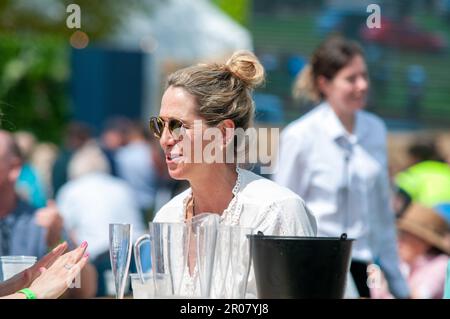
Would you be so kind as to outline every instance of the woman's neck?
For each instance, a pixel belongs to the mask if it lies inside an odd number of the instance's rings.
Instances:
[[[348,133],[352,134],[354,130],[355,124],[355,112],[349,111],[343,111],[339,109],[336,107],[331,106],[333,110],[344,127]]]
[[[190,180],[194,203],[194,214],[196,215],[202,213],[213,213],[222,214],[223,212],[228,206],[233,197],[232,191],[236,183],[237,175],[235,167],[228,165],[219,164],[217,165],[211,164],[204,172],[202,176],[194,180]]]

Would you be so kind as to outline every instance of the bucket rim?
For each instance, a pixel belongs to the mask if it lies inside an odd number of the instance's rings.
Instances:
[[[318,241],[339,241],[344,242],[349,241],[353,241],[356,239],[352,238],[346,238],[344,239],[340,237],[328,237],[320,236],[322,237],[306,236],[280,236],[268,235],[252,234],[248,234],[247,237],[251,239],[266,240],[277,240],[281,241],[285,240],[289,241],[293,241],[301,239],[301,240]]]

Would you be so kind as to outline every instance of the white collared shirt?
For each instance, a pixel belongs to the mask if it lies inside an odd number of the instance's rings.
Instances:
[[[328,103],[323,103],[290,125],[282,132],[278,166],[274,179],[278,183],[289,188],[301,196],[316,217],[319,236],[330,236],[337,237],[346,232],[348,237],[356,239],[353,245],[352,259],[368,262],[379,261],[384,269],[392,290],[396,296],[404,297],[408,296],[408,288],[399,270],[396,242],[395,219],[390,207],[389,181],[387,173],[386,138],[386,129],[384,123],[376,116],[364,111],[357,111],[354,133],[350,134],[346,131],[337,116]]]

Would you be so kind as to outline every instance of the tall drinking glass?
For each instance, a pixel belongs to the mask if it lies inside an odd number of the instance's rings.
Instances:
[[[155,289],[155,298],[179,298],[184,292],[180,291],[186,276],[188,243],[188,227],[183,223],[156,223],[150,222],[149,225],[151,244],[152,266],[152,270]]]
[[[212,284],[211,297],[214,298],[224,299],[231,296],[231,291],[228,295],[226,289],[226,284],[229,276],[231,276],[230,272],[231,248],[231,232],[232,226],[220,225],[218,231],[215,255],[213,275]]]
[[[116,295],[116,299],[123,299],[125,287],[127,279],[131,256],[132,239],[132,225],[128,224],[109,224],[110,255],[111,265],[115,283]]]
[[[215,254],[215,258],[211,294],[212,298],[231,299],[241,299],[245,298],[249,273],[251,264],[251,243],[247,235],[253,234],[253,229],[249,227],[220,225],[219,229]]]
[[[195,249],[195,256],[196,260],[195,264],[198,272],[198,276],[200,287],[200,297],[205,298],[209,298],[210,296],[212,276],[216,246],[216,242],[218,234],[219,223],[220,219],[218,214],[208,213],[202,213],[192,218],[190,222],[192,227],[191,228],[192,233],[188,240],[193,241]]]
[[[232,285],[231,296],[227,297],[234,299],[241,299],[245,298],[248,280],[251,264],[252,245],[248,235],[253,234],[253,229],[249,227],[233,226],[231,228],[231,255],[230,253],[231,279]]]

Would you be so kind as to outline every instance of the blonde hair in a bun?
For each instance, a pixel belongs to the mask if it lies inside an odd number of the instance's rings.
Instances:
[[[176,71],[168,76],[167,86],[181,87],[191,94],[196,98],[198,104],[196,112],[205,119],[206,125],[215,126],[224,120],[229,119],[233,120],[236,127],[246,129],[252,125],[255,109],[251,93],[254,88],[264,82],[264,69],[256,56],[252,53],[248,51],[236,51],[225,64],[200,64]]]
[[[248,51],[241,50],[234,53],[231,57],[226,63],[226,65],[230,71],[232,73],[237,77],[247,84],[249,87],[254,88],[258,86],[263,83],[265,76],[264,68],[254,54]]]

